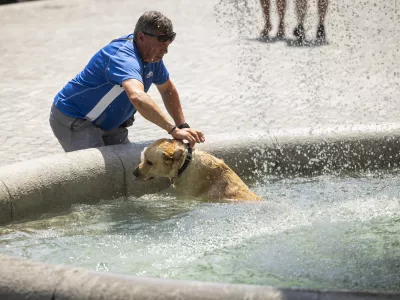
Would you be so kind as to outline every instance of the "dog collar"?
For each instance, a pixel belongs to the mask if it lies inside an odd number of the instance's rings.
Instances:
[[[187,152],[185,160],[183,164],[178,171],[178,177],[182,174],[192,160],[192,148],[187,143]]]

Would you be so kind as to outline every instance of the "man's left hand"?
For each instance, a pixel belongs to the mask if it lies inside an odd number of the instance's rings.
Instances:
[[[203,133],[199,131],[195,130],[191,128],[185,128],[181,129],[177,128],[170,134],[176,139],[181,140],[186,140],[188,141],[191,148],[193,148],[194,147],[196,143],[201,143],[205,141],[205,138]]]

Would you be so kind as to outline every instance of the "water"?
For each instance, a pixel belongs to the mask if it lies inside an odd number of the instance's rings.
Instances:
[[[94,270],[142,276],[222,282],[270,285],[281,287],[291,287],[393,291],[400,291],[400,175],[396,173],[385,173],[364,174],[356,176],[301,178],[279,180],[272,177],[252,188],[265,198],[261,203],[206,203],[193,200],[178,200],[171,196],[152,195],[137,199],[104,201],[96,205],[76,205],[68,213],[35,221],[0,227],[0,252],[52,263],[60,263],[84,267]]]

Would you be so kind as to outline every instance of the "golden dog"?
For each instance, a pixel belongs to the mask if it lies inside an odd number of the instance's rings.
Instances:
[[[146,148],[140,164],[132,173],[140,180],[149,180],[155,177],[165,177],[170,178],[173,186],[177,191],[187,195],[200,198],[206,200],[254,200],[261,200],[261,197],[252,192],[236,173],[225,164],[223,160],[217,158],[203,151],[196,149],[191,149],[181,141],[170,139],[159,139]]]

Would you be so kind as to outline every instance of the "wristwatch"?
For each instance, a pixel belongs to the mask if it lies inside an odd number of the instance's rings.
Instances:
[[[190,128],[190,126],[185,122],[178,126],[179,129],[188,128]]]

